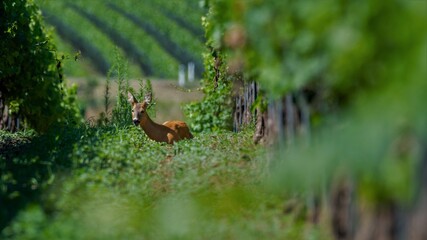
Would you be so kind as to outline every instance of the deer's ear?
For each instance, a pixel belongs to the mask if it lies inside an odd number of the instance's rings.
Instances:
[[[130,104],[134,105],[134,104],[138,103],[137,99],[129,92],[128,93],[128,100]]]
[[[144,97],[144,100],[149,106],[152,100],[152,92],[147,92],[149,93],[146,93]]]

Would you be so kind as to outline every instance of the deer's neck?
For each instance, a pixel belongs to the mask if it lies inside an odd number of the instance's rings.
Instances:
[[[155,123],[147,114],[145,121],[141,121],[140,125],[143,130],[147,135],[150,138],[157,141],[165,141],[166,136],[168,132],[165,126]]]

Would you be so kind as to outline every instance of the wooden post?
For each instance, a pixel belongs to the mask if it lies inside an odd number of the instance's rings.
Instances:
[[[427,229],[426,225],[427,221],[427,149],[425,148],[419,169],[418,178],[419,185],[418,190],[418,196],[415,202],[415,207],[412,209],[408,223],[407,228],[405,239],[418,240],[422,240],[427,239]]]
[[[193,62],[189,62],[188,64],[187,73],[188,81],[191,83],[193,83],[195,79],[195,64]]]
[[[295,120],[295,110],[293,102],[293,95],[294,94],[290,93],[286,95],[285,100],[286,108],[285,106],[286,116],[286,138],[287,144],[291,144],[294,142],[295,134],[296,123]]]
[[[185,67],[184,65],[180,65],[179,68],[178,83],[179,86],[183,87],[185,84]]]
[[[5,107],[6,107],[4,101],[3,96],[1,90],[0,93],[0,129],[4,129],[5,127],[5,121],[4,117],[5,113],[4,115]]]

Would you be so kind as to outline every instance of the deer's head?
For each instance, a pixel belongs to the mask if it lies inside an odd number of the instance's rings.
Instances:
[[[151,100],[151,94],[145,96],[144,102],[140,103],[139,103],[135,97],[130,93],[128,93],[128,100],[129,102],[132,106],[132,120],[135,125],[139,125],[142,124],[144,125],[148,118],[148,116],[146,112],[148,106]]]

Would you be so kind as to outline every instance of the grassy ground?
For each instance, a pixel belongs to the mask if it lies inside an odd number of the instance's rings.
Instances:
[[[302,204],[286,204],[290,198],[269,190],[265,178],[269,172],[269,160],[265,148],[252,144],[253,126],[239,133],[227,132],[195,134],[195,139],[181,141],[173,145],[162,144],[149,140],[139,127],[110,123],[101,126],[90,124],[74,127],[58,127],[44,134],[37,134],[31,131],[16,133],[0,132],[0,227],[2,239],[329,239],[328,229],[307,222],[307,211]],[[155,121],[160,122],[170,119],[182,119],[179,104],[200,98],[200,93],[181,91],[169,81],[152,81],[157,104]],[[81,85],[79,99],[94,108],[93,116],[102,110],[104,84],[97,79],[82,80],[72,79],[74,83]],[[116,96],[117,89],[113,85],[110,95]],[[134,88],[138,87],[137,81],[129,81]],[[113,104],[116,99],[110,99]]]
[[[266,172],[267,162],[263,148],[253,145],[251,140],[252,130],[247,130],[237,134],[229,132],[196,135],[194,139],[179,142],[174,145],[160,144],[147,139],[137,127],[110,127],[84,127],[69,129],[58,129],[53,133],[40,136],[30,133],[25,136],[1,132],[2,142],[20,138],[13,147],[3,145],[0,157],[2,165],[2,186],[1,199],[6,207],[1,214],[12,221],[2,222],[4,228],[1,236],[6,239],[308,239],[327,239],[326,230],[320,230],[305,221],[304,210],[284,214],[284,198],[265,189],[263,178]]]

